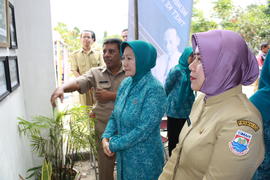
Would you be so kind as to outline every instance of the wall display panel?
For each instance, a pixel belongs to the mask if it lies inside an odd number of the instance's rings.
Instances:
[[[9,1],[9,11],[8,11],[9,16],[8,20],[9,18],[9,22],[10,38],[10,48],[13,49],[17,48],[18,47],[17,40],[16,26],[15,21],[15,14],[14,7]]]
[[[0,101],[4,99],[10,92],[9,91],[10,88],[9,83],[9,76],[8,78],[9,74],[7,73],[9,73],[8,69],[7,58],[5,57],[0,57]]]
[[[13,91],[17,88],[19,87],[20,83],[19,77],[18,62],[17,56],[11,56],[9,57],[8,58],[9,74],[10,79],[10,83],[11,91]]]
[[[9,45],[9,32],[8,15],[7,0],[0,0],[0,47],[9,47],[10,43]]]

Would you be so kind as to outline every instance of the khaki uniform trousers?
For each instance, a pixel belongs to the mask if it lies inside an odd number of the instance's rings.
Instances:
[[[80,104],[86,106],[86,105],[89,106],[93,106],[95,102],[94,95],[94,90],[92,89],[87,92],[88,93],[83,94],[79,94],[79,98]]]
[[[101,137],[105,129],[106,125],[105,123],[97,119],[95,126],[96,133],[97,137],[97,150],[98,160],[99,176],[99,180],[114,180],[114,172],[115,156],[111,157],[109,157],[104,153],[102,144]]]

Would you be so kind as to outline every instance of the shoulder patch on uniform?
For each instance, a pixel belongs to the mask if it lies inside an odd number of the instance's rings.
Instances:
[[[237,131],[233,139],[229,144],[230,151],[236,155],[241,156],[247,154],[249,150],[249,145],[251,141],[252,137],[252,135],[241,130],[237,130]]]
[[[255,123],[251,121],[247,120],[237,120],[238,127],[239,126],[247,126],[251,128],[256,132],[260,129],[258,125]]]

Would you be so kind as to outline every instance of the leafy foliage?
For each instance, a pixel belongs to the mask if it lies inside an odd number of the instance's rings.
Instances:
[[[218,24],[216,22],[208,20],[205,18],[202,11],[194,8],[193,10],[192,25],[191,32],[202,32],[214,29],[216,29]]]
[[[59,33],[65,44],[67,45],[69,52],[72,52],[76,50],[80,49],[81,46],[80,41],[80,29],[76,27],[70,30],[67,26],[66,24],[60,22],[60,24],[59,22],[55,28],[54,26],[54,30]]]
[[[243,12],[239,17],[237,20],[237,26],[235,29],[235,31],[239,32],[245,39],[249,44],[252,47],[256,50],[258,50],[260,43],[269,41],[270,35],[269,23],[270,21],[270,15],[265,14],[266,6],[260,5],[261,6],[255,5],[253,5],[248,7],[247,11]]]
[[[73,108],[60,112],[55,111],[53,117],[38,116],[34,117],[32,121],[28,121],[22,118],[19,118],[19,132],[27,136],[30,140],[33,152],[36,152],[39,157],[43,158],[43,166],[40,166],[29,169],[28,172],[32,173],[26,178],[30,178],[34,176],[41,177],[45,177],[52,173],[52,179],[59,180],[64,180],[68,179],[72,176],[74,176],[72,170],[79,152],[82,150],[88,150],[90,147],[96,151],[96,138],[94,128],[95,118],[89,116],[90,109],[86,106],[74,106]]]
[[[45,160],[42,167],[42,173],[41,180],[51,180],[52,174],[52,166],[50,162],[48,162]]]
[[[213,2],[214,6],[214,11],[211,16],[213,18],[209,20],[205,19],[203,12],[195,8],[194,9],[193,8],[192,27],[192,33],[199,32],[207,31],[213,29],[219,28],[223,29],[230,30],[240,33],[254,51],[258,51],[258,47],[261,42],[265,42],[269,41],[270,33],[269,25],[270,19],[270,0],[267,5],[260,5],[254,4],[249,6],[245,9],[238,7],[234,6],[231,0],[217,0]],[[194,2],[194,7],[196,7],[198,0]]]

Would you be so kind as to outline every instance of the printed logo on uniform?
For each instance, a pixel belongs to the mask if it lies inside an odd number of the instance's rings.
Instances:
[[[232,152],[237,155],[241,156],[247,154],[249,150],[249,145],[252,138],[252,135],[241,130],[238,130],[235,135],[233,140],[230,142],[229,143],[229,147],[231,151]]]
[[[247,126],[251,128],[256,132],[260,129],[258,125],[255,123],[251,121],[245,120],[237,120],[238,127],[239,126]]]

